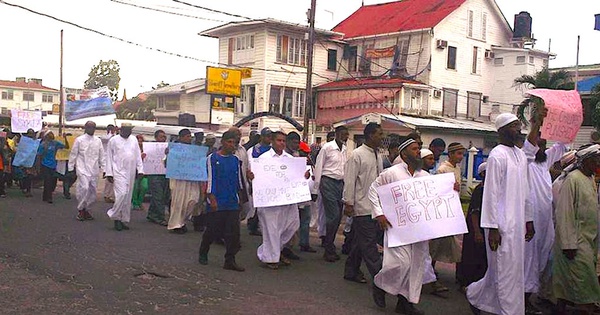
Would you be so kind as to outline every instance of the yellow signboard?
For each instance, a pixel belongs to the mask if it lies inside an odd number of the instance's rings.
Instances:
[[[250,68],[243,68],[241,69],[242,73],[242,79],[252,78],[252,69]]]
[[[53,114],[59,114],[60,110],[60,104],[53,104],[52,111]]]
[[[61,161],[65,161],[69,159],[70,152],[73,145],[76,137],[74,136],[67,136],[67,140],[69,145],[69,149],[60,149],[56,151],[56,160]],[[59,137],[58,136],[57,141],[62,142],[64,143],[64,139],[63,137]]]
[[[241,94],[242,71],[238,69],[232,69],[212,67],[207,67],[206,80],[206,94],[214,94],[232,96],[240,96]]]

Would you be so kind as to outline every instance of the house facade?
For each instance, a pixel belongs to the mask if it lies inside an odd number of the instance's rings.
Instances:
[[[50,88],[42,85],[42,79],[37,79],[33,78],[27,79],[24,77],[17,77],[15,81],[0,80],[0,115],[8,115],[11,109],[38,110],[48,112],[52,112],[53,108],[53,104],[60,104],[60,95],[59,90]]]
[[[157,107],[154,113],[157,123],[163,125],[183,125],[193,127],[201,127],[210,129],[211,125],[211,95],[205,94],[205,79],[196,79],[176,84],[170,85],[143,93],[148,96],[156,98],[157,103]]]

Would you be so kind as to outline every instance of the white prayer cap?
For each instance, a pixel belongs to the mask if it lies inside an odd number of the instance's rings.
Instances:
[[[423,148],[423,149],[420,150],[420,156],[421,158],[425,158],[426,156],[433,155],[433,152],[431,150]]]
[[[503,127],[513,122],[518,120],[517,116],[511,113],[503,113],[499,115],[498,115],[495,121],[495,126],[497,131],[498,130]]]
[[[480,174],[486,170],[487,166],[487,162],[484,162],[482,163],[478,166],[477,173]]]
[[[598,144],[591,144],[593,145],[588,145],[584,146],[577,151],[576,155],[579,160],[582,161],[588,158],[595,156],[600,155],[600,145]]]

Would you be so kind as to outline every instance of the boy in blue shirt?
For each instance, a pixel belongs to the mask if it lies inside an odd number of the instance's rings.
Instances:
[[[63,143],[56,141],[52,131],[47,131],[44,135],[43,139],[38,149],[38,154],[41,158],[41,167],[40,171],[44,184],[42,200],[49,203],[53,203],[53,193],[56,187],[58,178],[58,174],[56,174],[57,161],[56,158],[56,153],[58,149],[69,148],[65,137],[64,141],[66,146]]]
[[[202,240],[199,251],[199,264],[208,265],[208,252],[213,241],[222,236],[226,246],[224,269],[238,271],[246,270],[235,262],[235,256],[240,248],[240,201],[238,193],[241,189],[240,164],[238,158],[233,154],[236,149],[236,134],[232,131],[226,131],[222,137],[220,150],[208,156],[208,174],[207,197],[209,206],[206,216],[207,225]]]

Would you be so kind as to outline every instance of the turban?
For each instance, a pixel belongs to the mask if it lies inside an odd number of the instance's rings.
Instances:
[[[495,121],[495,126],[497,131],[498,130],[503,127],[519,119],[514,114],[508,113],[503,113],[499,115],[498,115]]]
[[[600,145],[596,144],[591,144],[593,145],[585,146],[585,147],[578,150],[576,154],[576,157],[581,161],[594,156],[600,155]]]
[[[572,150],[567,152],[561,157],[560,162],[561,167],[565,168],[567,166],[571,164],[576,161],[576,150]]]

